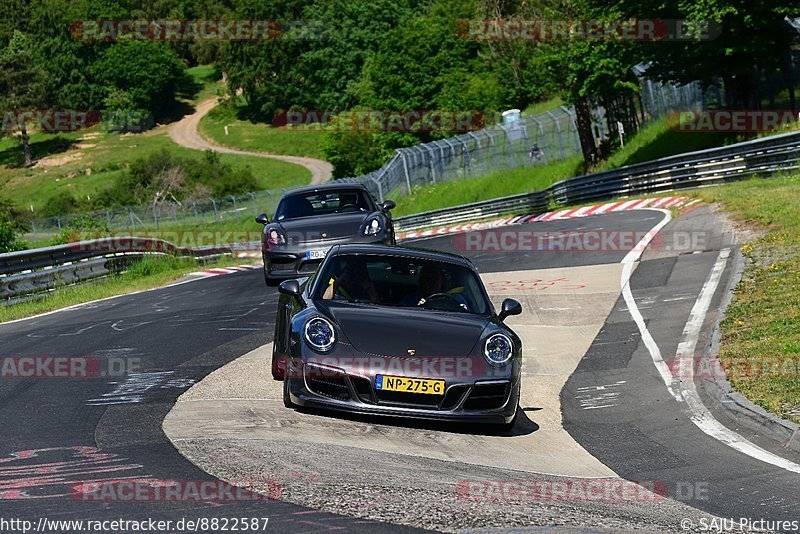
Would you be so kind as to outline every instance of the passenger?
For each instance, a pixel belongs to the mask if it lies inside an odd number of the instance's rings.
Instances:
[[[374,284],[370,278],[368,270],[365,263],[361,262],[347,262],[341,275],[337,279],[329,281],[329,285],[324,294],[323,299],[330,300],[336,298],[341,298],[350,301],[361,301],[380,302],[380,297]]]

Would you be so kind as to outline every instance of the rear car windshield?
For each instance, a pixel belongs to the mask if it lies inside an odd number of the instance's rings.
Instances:
[[[305,217],[337,213],[374,211],[375,207],[363,189],[337,189],[331,190],[290,195],[282,199],[276,212],[276,221]]]
[[[423,310],[436,310],[491,315],[491,307],[479,278],[471,269],[447,262],[394,256],[339,255],[333,258],[318,275],[320,280],[315,298],[325,300],[343,301],[355,303],[367,303]]]

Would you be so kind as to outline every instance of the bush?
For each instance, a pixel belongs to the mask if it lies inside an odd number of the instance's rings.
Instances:
[[[216,197],[250,192],[258,189],[258,183],[249,167],[237,169],[221,161],[218,155],[211,151],[207,151],[202,159],[177,157],[165,148],[146,157],[133,161],[128,172],[110,189],[99,196],[98,201],[103,206],[115,206],[169,202],[180,202],[188,198]]]
[[[53,238],[49,244],[50,246],[77,242],[83,240],[105,237],[110,235],[110,230],[106,221],[92,216],[88,214],[82,214],[70,220],[67,226],[63,227],[58,235]]]
[[[27,249],[28,245],[23,241],[18,239],[14,227],[11,223],[4,221],[0,222],[0,253],[4,253]]]
[[[80,208],[80,203],[69,191],[62,191],[48,198],[41,210],[41,216],[46,217],[60,217],[76,211]]]

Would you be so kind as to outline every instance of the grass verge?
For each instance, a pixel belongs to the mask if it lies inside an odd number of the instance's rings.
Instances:
[[[241,150],[324,159],[321,149],[321,143],[324,133],[318,129],[309,128],[275,127],[269,124],[252,122],[238,119],[235,112],[222,107],[214,110],[202,119],[199,127],[201,134],[220,145]],[[225,130],[227,125],[227,135]]]
[[[800,424],[800,174],[780,178],[757,179],[696,191],[691,193],[708,202],[718,202],[738,220],[765,230],[764,235],[743,246],[742,250],[749,261],[721,327],[722,331],[720,360],[733,387],[752,401],[779,416]]]
[[[214,267],[247,263],[248,260],[225,258],[217,262],[199,267],[197,262],[192,259],[169,256],[147,257],[131,267],[128,271],[114,277],[105,279],[92,284],[69,286],[50,292],[47,296],[34,300],[6,306],[0,306],[0,322],[23,318],[83,303],[118,295],[159,287],[175,281],[186,274],[199,270]]]

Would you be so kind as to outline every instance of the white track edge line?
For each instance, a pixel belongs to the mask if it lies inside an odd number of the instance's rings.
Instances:
[[[697,392],[693,379],[686,380],[689,384],[676,391],[673,385],[674,377],[669,367],[663,359],[656,343],[649,331],[633,297],[630,287],[630,278],[634,264],[638,261],[646,247],[655,236],[672,218],[668,210],[656,209],[664,214],[664,218],[644,236],[640,242],[621,260],[624,266],[621,278],[622,293],[630,314],[634,320],[656,368],[669,391],[678,402],[684,402],[691,422],[707,435],[736,450],[753,458],[791,472],[800,473],[800,465],[765,450],[749,441],[739,434],[722,425],[704,405]],[[691,347],[692,355],[705,317],[717,288],[729,254],[730,249],[723,249],[720,254],[693,307],[682,336],[678,351],[679,357]]]

